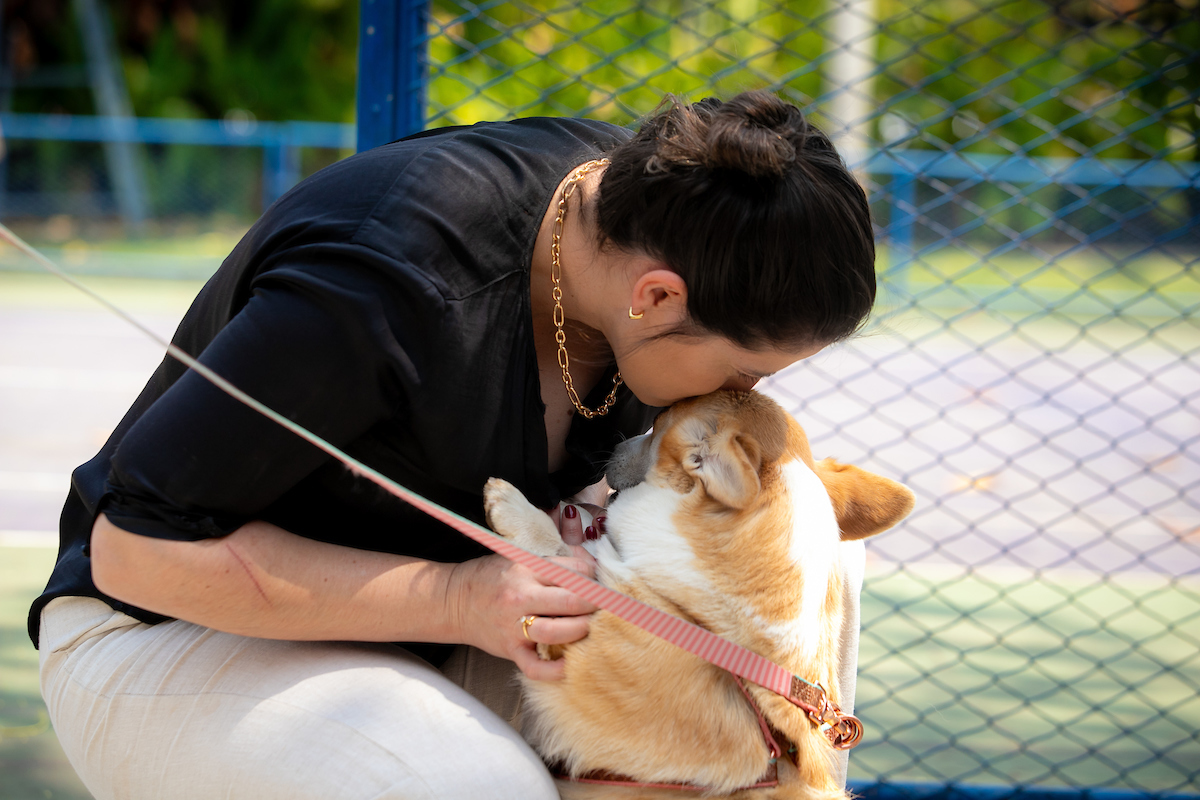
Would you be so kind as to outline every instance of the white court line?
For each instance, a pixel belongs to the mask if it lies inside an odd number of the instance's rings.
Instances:
[[[57,548],[59,537],[57,531],[4,530],[0,530],[0,547]]]

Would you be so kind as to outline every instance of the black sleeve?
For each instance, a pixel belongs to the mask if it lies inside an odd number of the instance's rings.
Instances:
[[[416,281],[400,302],[387,305],[398,289],[394,264],[383,264],[377,253],[332,245],[310,248],[256,278],[252,297],[204,349],[201,362],[274,410],[341,447],[359,437],[378,421],[402,412],[408,391],[419,382],[419,360],[413,354],[442,307],[440,295]],[[190,369],[131,427],[116,451],[101,508],[115,525],[129,531],[159,538],[195,540],[226,535],[247,522],[330,457],[214,386]]]

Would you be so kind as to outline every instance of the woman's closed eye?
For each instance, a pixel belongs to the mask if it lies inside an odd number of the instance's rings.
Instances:
[[[753,388],[761,378],[758,376],[738,371],[722,388],[747,391]]]

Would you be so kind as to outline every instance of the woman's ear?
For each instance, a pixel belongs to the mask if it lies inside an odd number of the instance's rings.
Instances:
[[[644,319],[651,325],[678,325],[687,318],[687,287],[682,277],[666,268],[665,264],[655,261],[650,269],[642,273],[634,282],[630,296],[630,310],[632,315],[642,314]]]

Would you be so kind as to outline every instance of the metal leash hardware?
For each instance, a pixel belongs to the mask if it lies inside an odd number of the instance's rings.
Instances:
[[[793,675],[791,689],[787,696],[788,700],[805,711],[810,719],[829,739],[834,748],[840,750],[849,750],[858,744],[863,737],[864,727],[857,717],[843,713],[836,703],[830,700],[822,684],[809,682],[798,676]]]

